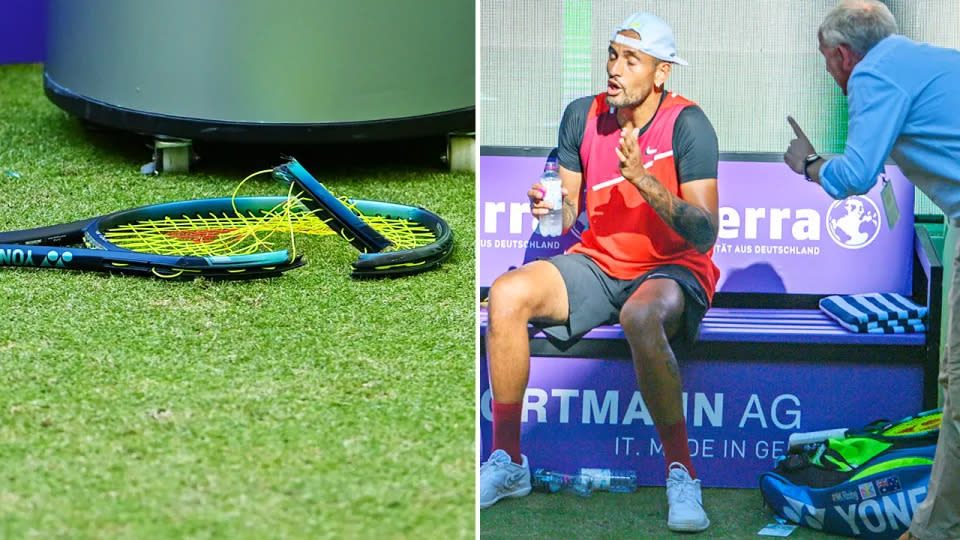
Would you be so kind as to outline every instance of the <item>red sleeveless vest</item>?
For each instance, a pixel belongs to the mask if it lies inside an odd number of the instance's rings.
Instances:
[[[663,221],[648,204],[637,188],[620,176],[616,152],[620,131],[616,116],[606,102],[604,93],[595,98],[588,114],[580,154],[583,166],[584,198],[590,227],[582,234],[581,241],[568,249],[567,253],[582,253],[591,257],[607,274],[619,279],[633,279],[654,268],[670,264],[681,265],[689,269],[702,285],[711,302],[720,272],[711,259],[712,249],[706,254],[699,253]],[[680,193],[672,147],[674,126],[679,113],[693,102],[670,92],[663,100],[648,128],[638,139],[645,167],[665,188],[679,197]]]

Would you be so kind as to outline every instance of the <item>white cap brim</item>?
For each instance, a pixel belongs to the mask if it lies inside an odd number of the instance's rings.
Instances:
[[[687,61],[674,55],[673,57],[666,57],[667,55],[651,50],[647,47],[643,41],[617,33],[613,38],[612,42],[627,46],[645,53],[653,57],[663,61],[680,65],[686,66],[690,65]]]

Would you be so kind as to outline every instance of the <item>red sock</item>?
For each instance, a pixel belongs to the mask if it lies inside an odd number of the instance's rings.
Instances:
[[[697,475],[691,461],[688,443],[688,438],[684,419],[675,423],[668,425],[655,425],[662,444],[666,463],[668,467],[672,463],[676,462],[680,463],[686,467],[692,479],[696,479]]]
[[[521,415],[522,409],[522,403],[509,404],[501,403],[492,400],[493,426],[493,437],[492,450],[501,449],[508,453],[515,464],[522,465],[522,459],[520,449]]]

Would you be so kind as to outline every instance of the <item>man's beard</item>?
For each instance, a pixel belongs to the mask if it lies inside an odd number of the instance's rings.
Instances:
[[[625,108],[639,105],[646,99],[647,95],[638,95],[635,93],[628,92],[624,89],[619,95],[614,96],[606,95],[606,102],[608,106],[616,108]]]

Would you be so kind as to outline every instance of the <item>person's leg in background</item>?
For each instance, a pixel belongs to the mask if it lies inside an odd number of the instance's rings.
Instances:
[[[948,302],[949,308],[948,338],[940,362],[939,382],[943,393],[943,417],[933,467],[926,497],[916,510],[908,533],[901,536],[903,540],[914,538],[925,540],[960,539],[960,312],[960,231],[957,223],[952,222],[953,234],[957,244],[954,252],[953,271]]]

